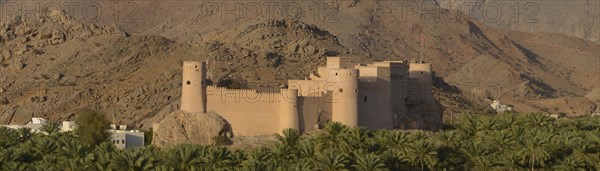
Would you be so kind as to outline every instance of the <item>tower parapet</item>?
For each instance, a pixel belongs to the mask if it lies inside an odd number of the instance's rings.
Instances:
[[[183,77],[181,101],[181,110],[190,113],[206,113],[206,80],[206,63],[199,61],[183,61],[183,70],[182,77]]]

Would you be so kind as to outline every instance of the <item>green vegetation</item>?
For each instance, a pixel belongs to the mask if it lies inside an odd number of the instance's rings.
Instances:
[[[89,146],[95,146],[103,142],[107,142],[111,135],[107,130],[111,129],[110,128],[110,122],[105,118],[103,114],[93,110],[86,109],[76,118],[75,122],[77,125],[75,132],[78,136],[82,143]]]
[[[464,114],[457,124],[446,130],[435,132],[387,130],[379,131],[372,131],[361,128],[350,128],[337,123],[327,124],[324,130],[313,135],[303,135],[297,130],[286,130],[280,135],[276,135],[277,141],[259,148],[244,150],[231,150],[224,146],[180,145],[170,148],[156,148],[149,146],[144,148],[127,150],[118,150],[111,144],[105,142],[93,147],[84,146],[83,139],[68,133],[36,134],[28,134],[26,130],[14,130],[0,127],[0,169],[5,170],[357,170],[501,170],[600,170],[600,117],[586,117],[556,120],[541,114],[502,114],[487,116]]]

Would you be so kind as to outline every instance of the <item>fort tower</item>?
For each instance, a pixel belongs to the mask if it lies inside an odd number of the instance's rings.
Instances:
[[[206,113],[206,83],[205,79],[206,73],[206,66],[204,62],[196,61],[184,61],[183,66],[183,71],[182,75],[183,79],[182,87],[181,104],[181,110],[186,112],[193,113]]]
[[[333,92],[333,96],[331,101],[332,105],[332,121],[341,123],[350,126],[358,126],[358,106],[357,102],[358,94],[358,70],[353,68],[352,69],[334,68],[328,68],[328,82],[325,89]]]
[[[298,130],[300,130],[300,125],[298,111],[298,90],[296,89],[281,89],[280,94],[282,98],[280,102],[279,126],[279,130],[282,130],[290,128]]]
[[[416,60],[412,60],[409,66],[409,77],[411,82],[409,103],[412,104],[419,104],[427,102],[431,102],[433,100],[432,93],[432,74],[433,76],[432,65],[429,63],[425,63],[422,61]]]

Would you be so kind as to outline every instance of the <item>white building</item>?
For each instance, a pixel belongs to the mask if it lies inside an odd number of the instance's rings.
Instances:
[[[0,125],[0,126],[4,126],[8,128],[14,129],[25,128],[30,128],[32,133],[43,133],[40,129],[46,122],[46,120],[42,118],[32,118],[27,124],[23,125]]]
[[[505,105],[501,104],[500,101],[496,100],[494,100],[490,106],[499,113],[507,111],[512,111],[512,107]]]
[[[74,131],[74,130],[77,126],[74,121],[63,121],[62,123],[61,130],[59,131],[63,132]]]
[[[112,126],[111,124],[111,130],[109,130],[112,134],[111,141],[117,148],[121,149],[134,148],[143,147],[144,145],[144,132],[141,132],[137,130],[127,130],[127,126],[125,125],[120,125],[118,126],[113,124]]]
[[[111,141],[116,147],[120,149],[131,148],[144,147],[144,133],[137,130],[127,130],[127,125],[116,125],[112,124],[111,129],[107,131],[112,132]],[[45,133],[40,130],[46,122],[46,120],[42,118],[31,118],[33,119],[24,125],[0,125],[0,126],[4,126],[8,128],[15,129],[24,128],[22,127],[31,128],[32,133]],[[65,132],[74,131],[77,125],[74,121],[63,121],[60,128],[60,132]]]

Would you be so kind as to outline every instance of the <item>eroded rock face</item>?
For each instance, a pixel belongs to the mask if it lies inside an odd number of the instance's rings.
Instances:
[[[206,113],[189,113],[181,111],[174,111],[166,116],[159,124],[158,128],[154,132],[152,143],[159,147],[165,147],[180,144],[201,144],[208,145],[217,143],[217,139],[226,138],[228,124],[222,117],[216,114]]]

